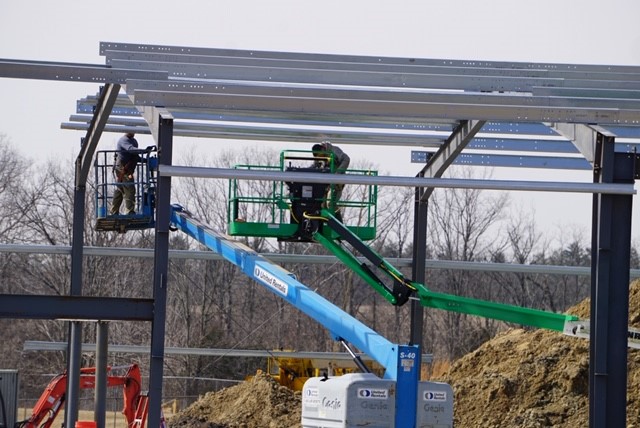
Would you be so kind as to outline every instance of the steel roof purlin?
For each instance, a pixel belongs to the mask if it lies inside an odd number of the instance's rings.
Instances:
[[[135,53],[171,54],[189,56],[264,59],[343,63],[370,64],[394,64],[412,66],[420,66],[425,65],[478,68],[541,70],[579,72],[632,73],[640,73],[640,66],[557,63],[543,63],[508,61],[498,61],[455,59],[438,59],[407,57],[392,57],[296,52],[264,51],[233,49],[140,44],[113,42],[100,42],[100,55],[107,56],[109,51],[117,51]]]
[[[121,84],[126,93],[119,96],[104,130],[111,133],[131,129],[144,133],[150,130],[139,112],[149,107],[163,107],[176,118],[175,133],[180,136],[220,139],[246,139],[260,141],[309,142],[324,134],[341,144],[353,144],[443,148],[443,142],[454,137],[454,130],[465,121],[486,121],[480,132],[446,162],[465,153],[467,159],[456,163],[468,164],[470,159],[500,159],[499,165],[514,163],[509,166],[564,165],[557,159],[574,157],[577,147],[587,161],[592,161],[593,127],[620,137],[626,145],[616,143],[616,150],[631,152],[640,145],[640,66],[534,63],[501,61],[459,60],[265,51],[100,42],[100,54],[105,57],[106,65],[78,64],[0,59],[0,77],[9,77]],[[92,114],[96,97],[89,96],[78,102],[78,113]],[[61,126],[66,129],[86,129],[86,120],[76,117]],[[515,155],[488,158],[504,150]],[[537,152],[535,157],[526,158],[529,151]],[[577,165],[571,159],[566,165]]]
[[[0,77],[10,78],[31,79],[64,81],[77,82],[88,82],[121,84],[125,83],[127,79],[133,78],[162,80],[167,78],[168,73],[163,71],[156,71],[113,68],[102,65],[84,64],[62,63],[39,61],[30,61],[7,59],[0,58]]]

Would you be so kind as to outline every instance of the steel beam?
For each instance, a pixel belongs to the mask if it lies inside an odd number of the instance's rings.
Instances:
[[[75,181],[76,187],[86,186],[87,177],[93,163],[93,157],[105,126],[108,120],[119,93],[120,85],[116,84],[107,84],[102,90],[94,112],[88,126],[86,135],[82,140],[81,149],[76,161],[76,170]]]
[[[258,97],[224,93],[169,92],[146,90],[137,90],[134,95],[135,104],[143,106],[163,106],[169,109],[175,108],[186,109],[216,109],[237,112],[241,111],[266,117],[287,117],[293,115],[308,117],[319,114],[339,121],[345,114],[370,120],[379,119],[405,118],[458,119],[489,120],[527,122],[547,122],[551,120],[561,123],[596,123],[606,125],[636,124],[640,115],[640,110],[623,110],[615,108],[512,105],[468,104],[464,103],[411,101],[390,101],[374,99],[340,98],[312,98],[289,96],[262,96]]]
[[[426,146],[437,147],[444,141],[445,137],[442,132],[431,131],[375,130],[360,128],[335,127],[320,129],[316,127],[272,125],[268,125],[257,123],[233,123],[217,121],[210,121],[206,123],[194,122],[176,121],[174,128],[174,136],[253,140],[264,141],[317,142],[321,133],[335,143],[342,143],[372,145]],[[128,129],[135,129],[137,133],[150,133],[149,127],[144,119],[128,117],[110,119],[107,128],[114,132],[121,132]],[[76,124],[64,123],[60,126],[64,129],[71,129],[82,130],[86,128],[86,124]],[[73,121],[84,121],[89,117],[84,115],[73,115],[69,118]]]
[[[593,166],[595,155],[595,145],[598,132],[594,129],[586,125],[580,124],[558,123],[554,123],[549,125],[560,134],[572,142],[587,161]],[[614,140],[611,141],[612,145]]]
[[[109,66],[128,63],[152,63],[175,64],[185,69],[192,65],[201,66],[218,66],[244,68],[253,68],[266,67],[272,70],[326,70],[347,72],[352,74],[359,72],[370,72],[392,74],[409,73],[419,75],[464,76],[471,79],[479,76],[496,78],[509,77],[553,79],[612,81],[640,81],[640,72],[629,72],[635,68],[631,66],[623,72],[609,69],[591,70],[581,70],[578,66],[573,69],[536,67],[534,62],[529,68],[517,67],[496,67],[479,65],[475,66],[441,63],[422,64],[408,63],[362,62],[338,60],[332,61],[323,61],[295,58],[262,58],[249,55],[194,55],[187,53],[170,53],[160,52],[105,50],[104,55]],[[534,89],[548,88],[546,86]]]
[[[82,292],[84,225],[85,213],[86,185],[88,174],[92,164],[93,157],[111,110],[118,96],[120,85],[116,84],[107,84],[101,91],[95,111],[85,137],[83,138],[80,152],[76,159],[75,165],[72,236],[71,271],[70,296],[80,296]],[[78,416],[81,358],[80,345],[82,341],[82,325],[77,321],[71,321],[69,328],[69,349],[67,365],[68,374],[66,395],[67,393],[65,420],[66,426],[74,426]]]
[[[98,320],[151,321],[153,316],[153,301],[149,299],[117,298],[76,296],[32,295],[0,294],[0,318],[66,320]]]
[[[155,71],[113,68],[102,65],[65,63],[38,61],[31,61],[0,58],[0,77],[9,78],[31,79],[78,82],[124,84],[126,80],[131,78],[160,80],[168,78],[168,73],[163,71]]]
[[[149,379],[149,403],[148,422],[147,426],[152,427],[160,426],[165,341],[168,268],[169,262],[168,258],[171,210],[171,176],[160,176],[158,180],[156,206],[156,227],[155,232],[153,289],[154,309],[151,336],[151,349]],[[171,165],[173,152],[173,124],[174,118],[165,109],[155,109],[145,112],[154,116],[151,124],[156,128],[151,132],[157,138],[158,154],[158,161],[161,166]]]
[[[326,120],[319,117],[304,119],[290,117],[286,118],[271,118],[257,115],[241,114],[232,115],[224,111],[215,112],[196,110],[184,110],[174,109],[172,113],[176,119],[187,120],[239,122],[243,124],[250,124],[267,123],[282,126],[337,126],[343,128],[386,129],[410,131],[419,131],[443,132],[449,135],[458,121],[453,119],[443,120],[428,119],[414,120],[413,123],[402,118],[392,121],[385,121],[378,117],[373,121],[355,121],[344,118],[332,124]],[[558,133],[548,126],[541,123],[528,123],[512,121],[500,122],[491,121],[486,123],[482,130],[484,135],[489,137],[493,134],[498,134],[504,139],[504,134],[530,137],[546,136],[557,137]],[[140,117],[140,113],[125,94],[119,96],[111,115]],[[640,126],[630,126],[608,125],[606,129],[620,137],[640,139]],[[93,114],[97,100],[96,96],[89,95],[77,101],[77,112],[81,114]]]
[[[444,269],[470,271],[522,273],[553,275],[590,276],[590,267],[547,265],[532,265],[505,263],[473,262],[426,259],[425,266],[430,269]],[[84,247],[84,256],[100,256],[134,258],[154,258],[154,252],[150,249],[113,247]],[[0,253],[7,253],[69,255],[71,251],[71,246],[32,245],[14,244],[0,244]],[[336,257],[331,255],[311,255],[293,254],[259,253],[273,262],[282,263],[325,264],[332,264],[336,263]],[[169,259],[190,260],[209,260],[216,261],[223,260],[222,256],[210,251],[182,250],[169,250]],[[387,260],[395,266],[402,267],[412,267],[412,258],[388,258]],[[640,269],[630,269],[630,278],[640,278]],[[358,258],[364,262],[365,258]]]
[[[301,61],[371,64],[397,64],[409,66],[421,66],[425,65],[478,68],[521,69],[578,72],[590,71],[595,72],[640,73],[640,66],[599,65],[595,64],[542,63],[507,61],[437,59],[431,59],[408,57],[393,57],[325,54],[252,50],[227,49],[198,47],[127,43],[103,41],[100,45],[100,55],[107,56],[109,51],[137,52],[143,52],[184,55],[189,56],[208,56],[265,59],[281,59]]]
[[[137,70],[143,69],[168,72],[169,78],[192,79],[213,79],[223,81],[246,81],[261,82],[268,81],[275,82],[312,83],[324,85],[345,85],[445,89],[455,88],[468,91],[523,91],[530,92],[535,86],[563,86],[565,82],[563,78],[518,77],[504,76],[498,77],[478,75],[472,77],[461,75],[402,73],[383,73],[372,71],[358,71],[346,72],[338,70],[312,68],[308,69],[274,68],[267,66],[232,66],[209,64],[172,63],[119,60],[114,59],[110,63],[117,68]],[[640,83],[613,81],[612,86],[628,87],[632,89],[640,88]],[[584,83],[576,82],[576,85]]]
[[[444,89],[457,89],[457,91],[433,91],[434,87],[428,86],[421,90],[414,87],[388,87],[380,88],[368,86],[313,84],[283,82],[272,79],[246,82],[223,80],[211,78],[206,81],[173,81],[128,80],[127,85],[127,93],[133,95],[137,91],[176,92],[185,93],[246,95],[258,97],[265,96],[287,96],[301,98],[357,99],[363,100],[420,102],[478,105],[483,107],[498,106],[552,107],[599,108],[614,108],[640,110],[640,99],[621,99],[586,97],[560,97],[532,96],[526,89],[518,90],[519,93],[487,93],[483,89],[475,90],[454,85]]]
[[[589,426],[593,428],[614,428],[626,426],[627,385],[627,336],[629,297],[629,276],[631,237],[632,198],[628,196],[616,195],[594,195],[592,243],[592,279],[591,298],[589,386]],[[614,153],[613,136],[597,133],[594,167],[594,182],[634,182],[634,158],[627,155]]]
[[[433,156],[429,160],[427,164],[420,172],[420,176],[427,178],[440,178],[456,158],[482,128],[486,121],[470,120],[468,121],[462,121],[459,126],[455,129],[451,135]],[[426,188],[421,196],[422,200],[426,202],[433,191],[433,188]]]
[[[494,167],[508,167],[553,169],[576,170],[592,170],[591,166],[585,159],[576,157],[527,156],[491,154],[462,153],[455,158],[452,164],[457,165]],[[416,151],[411,151],[411,163],[425,163],[429,157],[430,152]]]
[[[230,123],[213,120],[206,123],[175,121],[174,136],[202,138],[288,142],[294,144],[316,142],[320,133],[336,144],[417,147],[440,147],[446,138],[443,131],[413,131],[355,128],[326,127],[321,130],[317,127],[305,126],[287,126],[272,124],[267,125],[256,123]],[[466,147],[471,150],[561,153],[575,154],[579,153],[576,147],[569,140],[554,139],[540,139],[534,135],[529,138],[499,138],[483,133],[486,137],[477,135]],[[585,169],[591,167],[585,160],[570,157],[556,158],[529,156],[510,157],[502,155],[473,153],[461,153],[453,164],[460,164],[515,167]],[[139,134],[150,134],[149,126],[142,118],[126,117],[111,117],[102,132],[118,133],[133,132]],[[70,115],[71,122],[63,122],[60,128],[72,130],[87,130],[89,125],[85,122],[91,118],[87,115]],[[640,151],[640,143],[615,143],[615,151],[631,153],[635,150]],[[411,151],[411,163],[426,163],[426,151]],[[562,159],[567,159],[567,164],[563,165]]]
[[[414,201],[414,224],[413,237],[412,260],[412,280],[421,284],[426,284],[426,264],[427,232],[428,206],[428,200],[421,198],[424,192],[424,188],[416,187]],[[428,348],[424,341],[424,308],[418,299],[411,299],[410,308],[410,344],[417,344],[422,349]]]
[[[96,343],[95,350],[96,370],[95,379],[96,381],[94,395],[94,419],[98,428],[106,428],[106,408],[107,388],[108,384],[107,379],[108,351],[108,333],[109,329],[108,322],[99,321],[96,326]]]
[[[532,191],[589,193],[608,194],[636,194],[633,184],[556,182],[491,180],[442,178],[426,178],[387,176],[360,176],[345,174],[329,174],[298,172],[285,172],[197,167],[171,166],[160,164],[159,169],[159,176],[173,176],[205,178],[286,181],[315,183],[346,184],[355,184],[447,188],[457,188],[499,190]]]
[[[577,97],[594,98],[604,98],[624,100],[624,99],[635,100],[640,100],[640,90],[636,89],[615,88],[609,88],[603,83],[604,87],[600,88],[565,87],[534,87],[532,93],[535,96],[558,97],[566,97],[573,98]]]

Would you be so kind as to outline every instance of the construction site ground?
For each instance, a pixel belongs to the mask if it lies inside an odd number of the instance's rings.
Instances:
[[[545,427],[576,428],[588,426],[588,369],[589,353],[587,340],[569,337],[553,331],[539,330],[510,329],[487,342],[471,353],[454,362],[448,371],[436,380],[449,383],[455,392],[454,411],[456,427],[509,428],[541,428]],[[169,420],[169,427],[220,428],[297,428],[301,426],[301,395],[281,386],[266,374],[261,374],[246,382],[217,392],[211,392]],[[640,428],[640,398],[637,392],[640,388],[640,351],[629,349],[628,360],[627,428]],[[629,326],[640,327],[640,279],[630,286]],[[567,311],[584,319],[589,318],[589,301],[585,300]]]

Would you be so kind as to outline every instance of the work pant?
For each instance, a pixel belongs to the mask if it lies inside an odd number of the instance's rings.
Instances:
[[[126,213],[127,215],[131,215],[135,214],[135,199],[136,191],[133,174],[121,174],[121,171],[116,170],[116,176],[122,176],[122,179],[117,181],[120,183],[116,185],[113,196],[112,204],[110,212],[111,215],[115,215],[119,214],[122,203],[124,201]]]
[[[350,158],[345,155],[341,163],[336,166],[336,174],[345,174],[345,172],[348,168],[350,162]],[[345,184],[341,183],[339,184],[335,184],[334,187],[335,196],[333,199],[335,204],[337,204],[341,198]],[[338,211],[340,207],[335,206],[331,207],[336,211]]]

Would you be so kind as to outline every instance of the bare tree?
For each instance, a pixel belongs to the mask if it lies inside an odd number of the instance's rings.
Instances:
[[[497,230],[491,231],[496,228],[508,201],[508,196],[502,193],[498,194],[470,189],[455,189],[451,190],[435,190],[429,202],[429,243],[433,253],[440,260],[480,261],[489,259],[496,248],[502,247],[502,243],[496,242]],[[433,315],[429,312],[430,327],[437,337],[436,342],[442,344],[445,355],[450,358],[456,358],[472,350],[495,333],[497,326],[494,320],[480,318],[472,319],[468,316],[457,312],[449,312]],[[484,298],[492,296],[487,286],[483,286],[478,275],[470,272],[447,270],[432,274],[428,281],[434,290],[467,297]]]
[[[32,166],[31,161],[21,155],[4,134],[0,134],[0,238],[5,242],[28,242],[28,235],[25,235],[24,224],[21,214],[25,208],[33,208],[35,198],[28,189],[32,184],[31,180]]]
[[[590,289],[590,278],[573,275],[554,275],[535,278],[535,282],[539,289],[545,290],[545,305],[552,311],[563,311],[587,297]],[[535,264],[547,264],[567,266],[590,266],[591,260],[591,251],[585,241],[582,231],[565,227],[555,236],[560,248],[546,248],[535,255],[534,260]]]
[[[538,231],[532,213],[521,210],[512,216],[506,227],[507,242],[505,248],[499,248],[492,256],[493,262],[509,262],[519,264],[529,264],[534,261],[535,253],[541,245],[546,246],[542,239],[542,234]],[[505,303],[510,303],[520,306],[543,308],[541,295],[548,294],[548,290],[535,284],[535,275],[522,273],[495,273],[491,275],[497,292],[502,295]]]
[[[387,257],[406,257],[408,249],[410,249],[413,230],[413,213],[414,209],[413,202],[415,198],[415,189],[403,187],[401,188],[382,188],[385,190],[379,192],[379,208],[380,219],[378,222],[378,237],[376,241]]]

